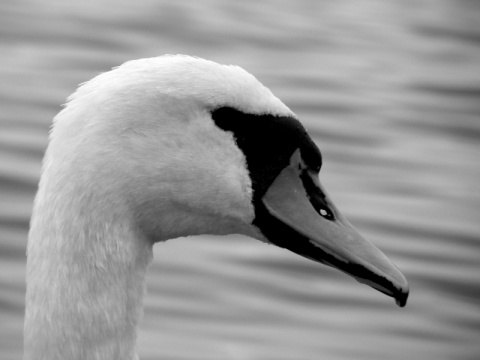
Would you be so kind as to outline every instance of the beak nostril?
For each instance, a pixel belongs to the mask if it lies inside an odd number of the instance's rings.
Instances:
[[[319,213],[321,213],[319,214],[325,217],[328,216],[328,212],[324,209],[320,209]]]
[[[331,210],[323,208],[317,208],[311,198],[309,196],[310,201],[319,214],[326,219],[331,221],[335,220],[335,219]]]
[[[408,285],[404,277],[382,252],[362,237],[342,215],[329,198],[316,178],[317,174],[308,168],[298,171],[298,157],[292,159],[291,164],[282,170],[272,183],[255,208],[256,214],[253,223],[271,243],[290,250],[298,254],[343,271],[359,281],[395,298],[400,306],[405,304],[408,294]]]
[[[326,196],[318,186],[316,186],[307,170],[303,170],[300,175],[307,197],[313,207],[317,212],[320,215],[327,220],[334,221],[335,217],[333,211],[329,207],[326,200]]]

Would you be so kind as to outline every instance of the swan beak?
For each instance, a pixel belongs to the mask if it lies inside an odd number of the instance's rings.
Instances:
[[[317,172],[309,171],[302,161],[299,149],[292,156],[289,165],[282,170],[267,190],[261,200],[261,209],[257,214],[257,224],[269,241],[279,246],[290,250],[302,256],[335,268],[351,276],[361,283],[366,284],[395,299],[398,306],[402,307],[406,305],[409,292],[407,281],[402,274],[383,253],[371,243],[363,238],[334,205],[319,183]]]

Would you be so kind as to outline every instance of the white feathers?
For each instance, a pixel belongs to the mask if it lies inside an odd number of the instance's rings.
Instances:
[[[171,96],[180,101],[188,104],[192,101],[200,103],[209,111],[221,105],[234,107],[241,111],[249,113],[280,115],[294,115],[290,110],[252,75],[238,66],[228,65],[221,65],[211,61],[183,55],[169,55],[158,57],[129,61],[109,72],[100,75],[82,85],[75,94],[70,97],[70,101],[78,97],[91,95],[98,96],[111,96],[117,98],[117,94],[126,91],[133,95],[133,99],[122,98],[126,102],[133,103],[139,98],[145,96],[154,96],[160,94],[164,96]]]
[[[44,160],[43,171],[33,211],[28,247],[25,335],[25,359],[129,359],[135,357],[136,327],[142,312],[143,282],[154,242],[187,235],[240,233],[264,239],[251,225],[254,215],[251,184],[245,159],[231,134],[216,127],[211,117],[211,111],[226,105],[248,113],[294,116],[292,112],[254,77],[238,67],[220,65],[210,61],[186,56],[164,56],[155,58],[130,61],[83,84],[69,99],[65,108],[56,116]]]

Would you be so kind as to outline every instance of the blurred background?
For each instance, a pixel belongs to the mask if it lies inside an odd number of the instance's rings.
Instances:
[[[25,252],[28,224],[51,120],[78,84],[127,60],[170,53],[184,53],[241,66],[252,73],[299,115],[324,154],[321,181],[350,221],[393,260],[409,280],[412,292],[406,308],[396,308],[393,300],[335,271],[274,247],[241,236],[185,238],[155,246],[155,259],[149,274],[145,313],[138,338],[141,359],[276,359],[480,359],[480,3],[476,0],[401,0],[275,1],[41,0],[1,0],[0,5],[0,360],[21,359],[25,283]]]

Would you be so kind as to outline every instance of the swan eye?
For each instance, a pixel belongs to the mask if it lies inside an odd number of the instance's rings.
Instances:
[[[300,149],[303,160],[308,168],[318,172],[322,162],[321,153],[309,136],[303,126],[296,118],[289,116],[281,116],[266,114],[256,114],[246,113],[230,107],[222,107],[212,110],[212,120],[221,129],[232,133],[239,148],[246,157],[248,168],[252,182],[254,201],[260,200],[273,181],[284,168],[289,165],[291,157],[295,150]]]

